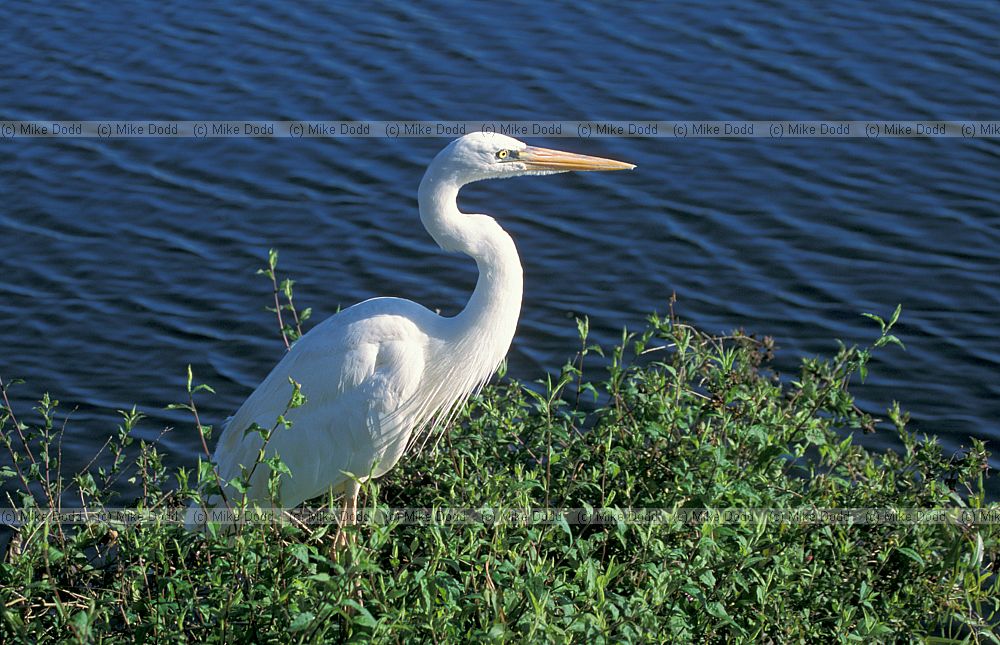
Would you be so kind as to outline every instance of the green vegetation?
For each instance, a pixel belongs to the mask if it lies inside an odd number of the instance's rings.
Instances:
[[[814,642],[907,639],[941,642],[998,641],[1000,524],[806,523],[750,518],[744,521],[586,524],[395,524],[346,527],[352,538],[344,548],[334,549],[335,525],[243,525],[230,534],[193,534],[170,522],[68,526],[42,521],[19,528],[0,564],[0,640],[273,641],[555,641],[559,642],[682,641]],[[833,358],[804,360],[797,380],[781,381],[769,370],[773,343],[741,333],[710,336],[676,319],[672,312],[638,335],[624,334],[621,345],[606,354],[587,340],[587,321],[579,322],[581,349],[560,373],[530,386],[503,379],[469,403],[458,422],[378,482],[364,485],[363,507],[535,509],[539,508],[983,508],[1000,513],[1000,506],[985,504],[983,486],[988,454],[979,440],[961,454],[945,454],[937,441],[907,431],[907,416],[893,403],[884,423],[857,408],[848,387],[865,373],[871,350],[897,341],[891,332],[898,309],[870,348],[841,346]],[[106,445],[107,465],[69,479],[58,476],[60,422],[54,400],[40,402],[40,423],[27,425],[10,410],[5,390],[1,439],[10,454],[2,473],[14,505],[52,506],[61,499],[95,509],[116,505],[108,492],[113,481],[124,477],[143,491],[140,509],[179,507],[215,481],[211,468],[168,474],[157,446],[131,440],[129,433],[143,416],[134,410],[124,413],[119,435]],[[858,430],[898,434],[903,450],[883,454],[862,447],[852,437]],[[204,392],[189,383],[191,412]],[[275,282],[275,293],[291,297],[291,286]]]

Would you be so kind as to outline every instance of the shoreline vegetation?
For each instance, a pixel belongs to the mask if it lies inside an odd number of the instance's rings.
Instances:
[[[827,509],[951,509],[1000,515],[1000,504],[986,502],[987,451],[981,440],[951,455],[933,438],[909,431],[907,414],[893,401],[882,420],[856,406],[850,387],[865,378],[871,352],[900,341],[891,333],[900,309],[886,319],[869,315],[879,327],[869,346],[843,345],[829,358],[805,358],[795,378],[779,378],[771,369],[774,341],[738,331],[725,335],[704,334],[675,316],[672,299],[666,316],[651,315],[646,331],[623,335],[617,348],[602,348],[589,341],[587,320],[577,321],[581,346],[561,370],[529,385],[501,377],[469,402],[458,419],[378,481],[363,484],[361,506],[370,509],[662,509],[668,518],[657,522],[398,522],[349,526],[296,522],[245,524],[188,532],[180,524],[156,519],[155,512],[180,508],[217,490],[219,482],[207,458],[189,469],[169,470],[156,443],[132,439],[142,412],[124,410],[119,430],[82,473],[63,474],[59,447],[64,417],[48,395],[31,412],[11,409],[4,380],[0,412],[2,506],[21,508],[81,508],[98,511],[127,505],[112,492],[117,481],[127,481],[141,492],[131,507],[154,514],[147,521],[64,524],[40,514],[14,529],[0,561],[0,641],[9,642],[126,640],[321,641],[654,641],[821,642],[899,639],[939,643],[1000,642],[1000,522],[919,522],[793,521],[788,514]],[[287,345],[295,342],[309,313],[295,310],[291,281],[277,279],[277,253],[271,252],[263,272],[273,285],[274,310]],[[212,393],[188,374],[186,407],[207,455],[213,430],[198,416],[197,400]],[[724,522],[716,516],[681,517],[690,509],[768,509],[783,517],[747,514]],[[903,448],[884,452],[860,446],[856,434],[892,433]],[[258,461],[281,473],[280,459],[262,455]],[[309,398],[309,392],[296,390],[290,408]],[[335,547],[338,530],[347,532],[346,546]]]

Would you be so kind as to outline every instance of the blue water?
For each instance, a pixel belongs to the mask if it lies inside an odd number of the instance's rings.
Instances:
[[[596,119],[998,119],[1000,12],[994,3],[843,2],[814,7],[791,1],[657,4],[446,2],[417,6],[248,2],[205,10],[201,2],[0,4],[0,119]],[[509,360],[512,375],[531,379],[558,367],[576,347],[574,315],[589,315],[597,339],[612,343],[624,325],[635,329],[676,290],[681,316],[713,332],[743,327],[776,337],[781,370],[793,371],[800,357],[835,352],[835,341],[868,342],[876,329],[858,313],[905,307],[899,331],[908,349],[880,352],[860,393],[863,407],[876,414],[895,399],[912,412],[914,429],[938,434],[951,451],[975,437],[1000,439],[1000,344],[995,323],[1000,315],[1000,147],[996,140],[758,140],[621,138],[530,142],[634,162],[636,172],[523,179],[474,185],[460,197],[465,210],[493,213],[515,237],[525,265],[525,306]],[[20,405],[49,390],[72,413],[63,449],[72,464],[85,464],[117,424],[114,411],[136,404],[150,416],[136,433],[150,439],[172,425],[163,441],[175,464],[192,462],[200,447],[186,417],[162,406],[182,399],[186,364],[219,393],[201,402],[203,419],[217,423],[234,410],[283,353],[266,305],[270,287],[254,273],[270,246],[281,250],[281,268],[297,280],[297,300],[321,318],[371,295],[402,295],[449,314],[460,310],[476,279],[472,262],[438,251],[417,220],[414,195],[424,167],[446,139],[0,140],[0,376],[28,381],[14,390]],[[886,432],[870,439],[876,446],[894,445]]]

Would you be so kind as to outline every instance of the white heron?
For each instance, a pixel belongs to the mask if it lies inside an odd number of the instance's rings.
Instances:
[[[264,443],[259,432],[245,432],[253,425],[272,428],[281,414],[291,425],[277,425],[265,447],[266,455],[278,454],[291,473],[281,476],[279,498],[282,507],[293,507],[329,491],[344,495],[344,512],[355,511],[360,481],[381,475],[392,469],[420,433],[448,419],[497,369],[511,345],[522,301],[522,268],[513,240],[491,216],[460,213],[456,200],[459,188],[473,181],[574,171],[609,171],[635,168],[628,163],[530,146],[500,134],[471,133],[452,142],[430,164],[419,186],[419,215],[426,230],[443,250],[464,253],[476,261],[480,275],[468,305],[455,317],[443,317],[412,301],[396,298],[373,298],[341,311],[305,333],[228,421],[212,457],[223,483],[239,478],[251,469]],[[258,466],[249,481],[248,500],[263,505],[267,500],[268,467]],[[291,379],[300,384],[306,403],[286,411],[292,392]],[[216,497],[206,500],[209,508],[221,506],[223,499]],[[229,500],[240,498],[227,484],[225,490]]]

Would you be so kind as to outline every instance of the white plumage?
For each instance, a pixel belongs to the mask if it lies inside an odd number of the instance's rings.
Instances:
[[[358,488],[349,473],[362,480],[384,474],[396,464],[419,433],[444,420],[489,379],[507,353],[518,321],[522,294],[522,269],[513,241],[491,217],[460,213],[456,201],[458,190],[467,183],[483,179],[580,170],[614,170],[634,167],[626,163],[531,147],[507,136],[473,133],[454,141],[432,161],[419,188],[420,217],[426,229],[443,249],[467,254],[477,261],[480,277],[468,305],[456,317],[442,317],[409,300],[375,297],[332,316],[303,336],[291,349],[226,424],[213,458],[223,483],[236,479],[253,466],[263,442],[259,433],[245,431],[254,424],[270,429],[283,413],[290,426],[277,425],[267,446],[266,455],[278,454],[291,472],[280,480],[280,504],[289,508],[331,490],[344,493],[348,504],[353,505]],[[248,499],[262,504],[267,501],[268,467],[259,465],[249,483]],[[300,384],[306,403],[285,413],[293,391],[289,378]],[[222,505],[221,498],[208,499],[208,507]],[[238,499],[232,486],[226,488],[227,498]]]

